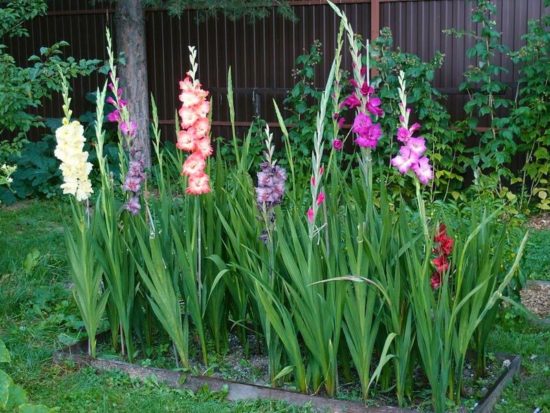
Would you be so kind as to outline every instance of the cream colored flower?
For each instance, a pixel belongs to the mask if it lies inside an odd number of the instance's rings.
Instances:
[[[57,145],[54,154],[61,162],[60,169],[62,171],[64,182],[61,186],[64,194],[73,194],[79,202],[88,199],[93,190],[89,178],[89,174],[92,169],[92,164],[88,162],[88,152],[83,151],[85,140],[84,135],[84,127],[77,121],[69,122],[64,118],[63,125],[56,130],[56,137]]]

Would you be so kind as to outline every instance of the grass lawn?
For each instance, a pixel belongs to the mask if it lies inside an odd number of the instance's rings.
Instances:
[[[31,201],[18,204],[14,207],[0,209],[0,336],[6,343],[13,356],[12,364],[6,369],[16,382],[25,388],[33,402],[59,408],[61,412],[146,412],[175,411],[198,412],[306,412],[308,408],[297,409],[283,403],[261,402],[231,403],[223,400],[224,395],[206,391],[195,394],[186,391],[170,389],[151,380],[144,382],[135,381],[120,373],[99,373],[91,369],[77,369],[70,364],[53,365],[51,361],[54,351],[78,339],[82,326],[68,288],[68,277],[63,236],[68,207],[61,203],[49,201]],[[519,316],[504,318],[491,335],[490,351],[524,355],[522,374],[505,392],[496,412],[531,412],[538,406],[544,412],[550,410],[550,328],[533,327]],[[524,267],[537,278],[542,278],[537,274],[550,274],[550,231],[533,231]]]

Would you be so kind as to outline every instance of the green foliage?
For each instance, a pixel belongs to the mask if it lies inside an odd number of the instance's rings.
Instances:
[[[31,56],[28,60],[30,66],[24,67],[17,66],[14,58],[8,53],[5,45],[0,43],[0,137],[9,133],[24,137],[32,127],[43,126],[43,120],[38,116],[29,112],[30,109],[39,107],[43,99],[50,99],[53,93],[61,91],[61,79],[59,71],[68,79],[90,74],[99,64],[99,60],[83,60],[77,61],[71,57],[62,59],[62,49],[69,44],[62,40],[48,47],[41,47],[38,55]],[[0,9],[0,38],[27,36],[28,32],[22,25],[26,21],[46,13],[46,2],[39,0],[13,0],[5,2],[6,6]]]
[[[50,99],[53,93],[61,91],[61,80],[59,76],[59,69],[63,72],[64,76],[69,79],[90,74],[98,66],[99,60],[83,60],[77,61],[73,58],[62,59],[62,48],[68,46],[68,43],[61,41],[49,47],[41,47],[39,56],[33,55],[27,61],[33,66],[25,67],[17,66],[14,59],[7,53],[5,46],[0,44],[0,134],[4,135],[9,132],[24,136],[31,128],[44,125],[43,119],[36,115],[29,113],[30,109],[39,107],[43,99]]]
[[[28,399],[27,395],[21,386],[15,384],[10,376],[0,368],[0,412],[11,412],[16,410],[21,413],[50,413],[57,412],[59,409],[50,409],[43,405],[35,405],[27,403]],[[4,364],[9,364],[11,361],[11,357],[4,342],[0,338],[0,367]]]
[[[459,89],[468,93],[469,99],[464,108],[468,116],[467,133],[479,137],[479,144],[469,150],[471,161],[469,166],[474,170],[478,169],[483,173],[495,173],[499,178],[509,178],[512,174],[506,165],[510,162],[517,149],[510,126],[510,119],[506,117],[500,117],[498,112],[511,106],[512,102],[504,96],[507,86],[497,78],[507,69],[495,64],[495,57],[507,55],[508,48],[501,43],[502,34],[496,30],[496,22],[494,18],[496,11],[496,6],[491,0],[478,0],[472,12],[472,23],[479,25],[479,33],[459,31],[452,29],[444,32],[459,37],[467,36],[474,39],[476,43],[467,52],[467,58],[478,60],[478,65],[473,65],[464,73],[465,81],[461,84]],[[489,126],[488,130],[479,135],[475,134],[475,128],[479,126],[482,121]]]
[[[27,142],[18,157],[12,157],[11,159],[16,161],[17,170],[13,175],[13,181],[12,188],[18,198],[27,198],[33,196],[43,196],[50,198],[60,194],[59,186],[61,182],[61,175],[58,161],[53,155],[56,143],[55,136],[48,135],[40,141],[36,142]],[[16,200],[12,195],[2,200],[7,203],[11,203]]]
[[[516,103],[510,115],[512,127],[518,146],[518,152],[524,154],[525,160],[522,171],[522,175],[519,180],[522,184],[520,195],[520,209],[525,203],[528,207],[532,200],[536,203],[536,207],[542,210],[550,210],[550,194],[548,190],[550,179],[550,92],[548,86],[550,82],[550,19],[548,16],[538,21],[530,21],[529,26],[529,31],[523,38],[526,44],[516,52],[511,53],[512,60],[520,66],[520,78]]]
[[[24,27],[23,23],[38,16],[46,15],[47,7],[46,1],[42,0],[16,0],[18,1],[2,0],[0,4],[3,8],[0,8],[0,39],[6,36],[11,37],[28,37],[28,30]]]
[[[315,70],[322,60],[321,43],[319,40],[315,40],[311,46],[309,52],[298,56],[296,60],[292,75],[296,82],[288,94],[284,101],[285,109],[290,115],[284,119],[288,132],[288,137],[295,153],[295,157],[294,161],[297,169],[301,169],[305,167],[303,164],[310,155],[313,144],[313,136],[315,131],[316,117],[319,110],[319,105],[322,91],[315,89]]]
[[[206,16],[210,16],[222,13],[232,19],[236,19],[244,17],[251,19],[264,18],[272,14],[274,3],[270,0],[178,0],[146,0],[145,4],[149,6],[158,7],[166,7],[172,15],[181,15],[186,8],[190,6],[196,8]],[[295,18],[293,12],[287,0],[283,0],[276,3],[276,11],[283,16],[291,19]]]

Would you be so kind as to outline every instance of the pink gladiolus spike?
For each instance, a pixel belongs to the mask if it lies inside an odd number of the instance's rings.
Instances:
[[[177,148],[184,151],[190,152],[194,150],[196,145],[195,143],[198,139],[195,134],[195,130],[191,127],[190,129],[178,131],[178,135],[176,145]]]
[[[367,105],[367,110],[374,115],[379,117],[383,115],[384,113],[380,106],[382,102],[381,102],[380,98],[376,97],[372,97],[368,100]]]
[[[408,141],[406,145],[414,155],[418,158],[420,158],[425,152],[427,148],[426,149],[426,144],[425,139],[421,137],[415,138],[411,137]]]
[[[337,124],[340,129],[344,126],[345,121],[346,120],[342,117],[338,119],[338,123]]]
[[[192,127],[197,120],[198,120],[198,116],[197,113],[191,108],[183,107],[181,108],[180,108],[178,112],[180,117],[181,125],[182,128],[187,128]]]
[[[367,133],[368,129],[372,126],[372,122],[371,117],[364,113],[359,113],[355,118],[352,127],[352,131],[357,134],[362,135]]]
[[[365,82],[362,85],[360,90],[362,95],[365,96],[369,96],[373,94],[375,89]]]
[[[423,185],[427,185],[434,177],[433,171],[431,166],[427,157],[423,157],[418,160],[418,162],[412,166],[412,168],[419,180]]]
[[[406,144],[411,137],[411,133],[408,129],[403,127],[399,127],[398,129],[397,136],[397,140],[399,140],[401,142]]]
[[[210,156],[213,152],[213,149],[211,145],[210,140],[209,138],[203,138],[196,141],[196,150],[201,156],[205,158]]]
[[[322,205],[322,204],[325,200],[325,196],[324,192],[320,192],[317,197],[316,202],[318,206]]]
[[[367,70],[366,66],[362,66],[360,70],[361,75],[364,76],[366,75],[367,71]]]
[[[186,190],[186,194],[197,195],[204,194],[210,192],[209,178],[207,174],[201,172],[200,174],[189,176],[188,183]]]
[[[210,110],[210,102],[206,100],[204,100],[198,107],[197,112],[200,118],[207,118],[208,114]]]
[[[325,166],[321,165],[319,170],[319,174],[322,176],[324,172],[324,167]]]
[[[207,137],[210,131],[210,123],[208,118],[202,118],[198,120],[197,120],[194,126],[196,133],[199,138]]]
[[[348,109],[353,109],[360,106],[361,102],[355,94],[352,94],[347,97],[344,100],[340,105],[341,108],[346,107],[350,108]]]
[[[336,151],[341,151],[343,147],[343,141],[339,139],[334,139],[332,143],[333,147]]]
[[[418,130],[421,128],[421,125],[417,122],[413,124],[409,129],[411,136]]]
[[[118,122],[121,120],[120,113],[118,109],[115,110],[107,115],[107,120],[110,122]]]
[[[418,157],[407,147],[405,146],[400,148],[399,154],[390,160],[391,165],[398,169],[400,173],[405,174],[417,163]]]
[[[314,176],[312,176],[310,181],[311,185],[311,186],[315,186],[316,184],[316,180]]]
[[[106,102],[114,106],[116,105],[116,102],[112,96],[108,96],[106,99]]]
[[[131,120],[127,122],[122,122],[120,125],[120,129],[123,134],[132,137],[134,137],[137,131],[137,124],[135,121]]]
[[[313,223],[314,221],[314,212],[312,208],[309,208],[307,212],[307,218],[310,223]]]
[[[198,175],[203,173],[206,165],[205,159],[198,153],[194,153],[189,156],[184,163],[182,169],[182,174],[187,176]]]

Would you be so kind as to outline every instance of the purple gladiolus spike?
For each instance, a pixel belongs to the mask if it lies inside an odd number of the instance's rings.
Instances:
[[[139,198],[136,196],[132,196],[127,202],[124,206],[125,209],[129,211],[132,215],[137,215],[139,212],[141,208],[140,201],[139,203]]]
[[[256,188],[257,202],[260,208],[266,207],[271,208],[281,202],[285,191],[285,182],[287,178],[286,171],[281,167],[277,165],[273,166],[267,162],[265,162],[260,165],[261,170],[257,173],[258,181],[258,187]]]

